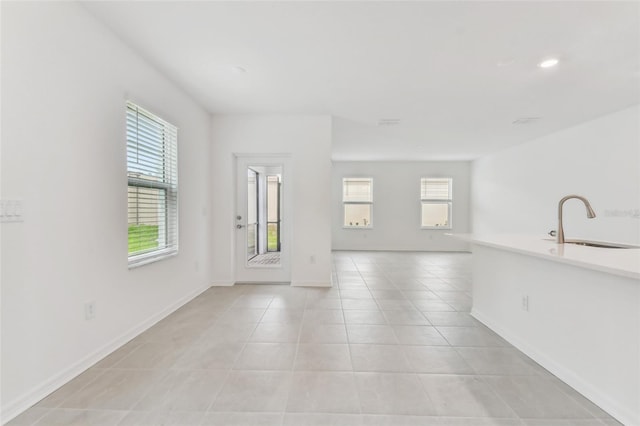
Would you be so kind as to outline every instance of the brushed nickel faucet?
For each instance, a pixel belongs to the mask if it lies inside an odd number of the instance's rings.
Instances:
[[[559,244],[564,244],[565,242],[563,226],[563,204],[568,200],[574,198],[581,200],[585,205],[587,212],[587,217],[591,219],[597,217],[589,202],[585,197],[577,195],[567,195],[560,200],[558,206],[558,219],[557,242]]]

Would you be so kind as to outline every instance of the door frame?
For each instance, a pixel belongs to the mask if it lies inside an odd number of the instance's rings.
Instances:
[[[234,242],[233,258],[234,270],[234,283],[291,283],[291,241],[293,201],[292,185],[291,154],[259,153],[233,153],[234,186],[234,204],[233,208]],[[246,189],[241,189],[246,183],[246,177],[241,183],[239,165],[246,166],[282,166],[282,180],[281,185],[282,209],[280,217],[280,265],[257,265],[249,266],[246,254],[242,257],[241,250],[246,251],[246,247],[242,247],[239,241],[246,240],[246,226],[238,231],[235,225],[242,224],[235,218],[239,215],[245,217],[247,212],[239,213],[239,194],[246,194]]]

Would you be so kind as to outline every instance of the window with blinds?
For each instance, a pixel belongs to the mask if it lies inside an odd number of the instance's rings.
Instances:
[[[343,178],[343,197],[344,221],[343,226],[349,228],[372,228],[373,182],[373,178]]]
[[[153,114],[128,101],[126,111],[127,166],[128,188],[128,255],[130,267],[148,263],[176,254],[178,249],[178,187],[177,156],[177,128]]]
[[[427,229],[452,229],[451,221],[452,209],[452,178],[421,178],[421,227]]]

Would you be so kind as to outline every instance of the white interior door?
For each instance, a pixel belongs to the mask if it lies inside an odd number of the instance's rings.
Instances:
[[[235,218],[236,246],[235,254],[236,264],[236,283],[257,283],[290,282],[290,237],[289,215],[291,210],[290,180],[290,162],[287,156],[253,156],[236,155],[236,214]]]

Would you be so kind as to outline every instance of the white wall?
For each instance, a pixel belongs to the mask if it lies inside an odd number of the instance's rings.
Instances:
[[[2,2],[2,196],[6,199],[24,199],[24,223],[2,223],[2,421],[6,421],[172,310],[210,285],[210,220],[207,213],[211,191],[209,171],[210,116],[115,37],[75,2]],[[171,259],[129,270],[127,266],[127,187],[125,141],[125,99],[132,100],[179,126],[179,254]],[[84,302],[95,300],[97,316],[91,321],[84,320]]]
[[[213,245],[212,254],[214,285],[229,285],[235,282],[235,195],[234,154],[291,154],[292,173],[282,185],[293,185],[291,268],[292,285],[330,286],[331,269],[330,193],[331,167],[331,118],[327,116],[259,116],[231,115],[227,116],[214,116],[212,122],[212,189],[213,193],[212,226]]]
[[[332,173],[332,247],[336,250],[400,250],[423,251],[468,251],[468,244],[444,235],[446,233],[466,233],[469,229],[469,162],[342,162],[334,161]],[[433,230],[421,229],[420,181],[421,177],[453,177],[453,215],[452,220],[453,230]],[[342,181],[343,177],[373,177],[373,210],[372,217],[373,229],[343,229]]]
[[[565,205],[564,214],[565,234],[567,238],[587,238],[640,244],[640,109],[635,106],[474,161],[472,165],[472,227],[474,233],[526,233],[543,235],[550,230],[557,228],[557,203],[566,194],[579,194],[588,198],[597,214],[595,219],[587,219],[584,207],[579,200],[569,200]]]
[[[640,287],[636,279],[590,270],[549,260],[479,245],[473,245],[473,315],[549,371],[626,425],[640,425],[640,313],[638,309],[640,298]],[[521,299],[527,296],[527,309],[522,308]]]

